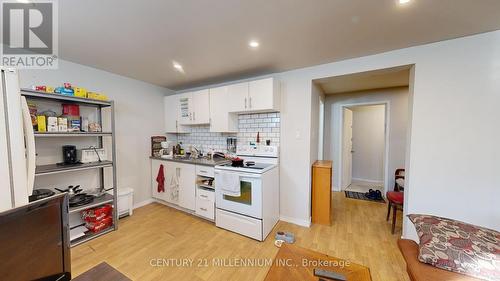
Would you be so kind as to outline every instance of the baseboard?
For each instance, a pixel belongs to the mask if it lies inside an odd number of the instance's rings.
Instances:
[[[284,216],[281,215],[280,218],[281,221],[283,221],[295,224],[301,226],[310,228],[311,222],[310,220],[306,220],[300,219]]]
[[[311,222],[310,220],[306,220],[300,219],[284,216],[280,216],[280,220],[283,221],[305,227],[309,227],[311,226]],[[152,198],[134,204],[134,209],[156,202],[175,208],[179,210],[185,211],[187,211],[182,208],[179,207],[160,200],[156,200]]]
[[[136,203],[133,205],[133,209],[139,208],[152,203],[155,202],[156,202],[156,200],[152,198],[148,198],[150,199],[147,199],[141,202]]]

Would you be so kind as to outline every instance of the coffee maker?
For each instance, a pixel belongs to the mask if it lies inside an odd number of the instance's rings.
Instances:
[[[169,151],[170,143],[169,141],[168,141],[164,141],[160,143],[162,148],[159,153],[161,158],[167,158],[165,159],[172,158],[173,153],[170,149]]]
[[[63,164],[66,165],[76,164],[78,163],[77,156],[77,150],[75,145],[65,145],[62,147],[63,157]]]

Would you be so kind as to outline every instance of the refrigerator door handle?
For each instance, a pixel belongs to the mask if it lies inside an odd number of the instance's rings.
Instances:
[[[26,149],[27,173],[27,183],[28,195],[32,195],[33,190],[34,186],[35,174],[35,160],[36,156],[35,147],[35,140],[33,128],[30,114],[29,109],[26,98],[23,96],[21,96],[21,104],[23,120],[23,125],[25,141]]]

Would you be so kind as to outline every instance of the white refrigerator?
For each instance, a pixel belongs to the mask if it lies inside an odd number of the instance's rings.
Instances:
[[[28,203],[28,196],[32,194],[35,175],[35,145],[34,134],[29,109],[25,97],[20,92],[18,72],[16,69],[0,67],[1,72],[0,87],[0,212],[6,210],[23,205]]]

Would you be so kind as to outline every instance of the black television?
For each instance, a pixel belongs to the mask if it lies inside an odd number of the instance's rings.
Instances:
[[[41,280],[45,281],[54,280],[71,280],[71,268],[68,211],[68,199],[67,194],[60,194],[40,200],[0,213],[0,275],[2,280],[16,281],[21,280]]]

